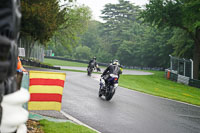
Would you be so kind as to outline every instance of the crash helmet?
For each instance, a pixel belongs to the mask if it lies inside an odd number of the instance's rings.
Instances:
[[[113,65],[119,65],[119,61],[115,59],[113,62]]]
[[[96,57],[94,57],[92,58],[96,60]]]

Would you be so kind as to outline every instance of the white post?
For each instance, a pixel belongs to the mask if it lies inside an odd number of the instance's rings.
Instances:
[[[20,46],[18,47],[22,47],[21,44],[21,39],[20,37],[19,44]]]
[[[169,54],[170,58],[170,70],[172,70],[172,56],[170,55]]]
[[[186,62],[184,58],[183,57],[184,63],[184,77],[185,75],[186,65],[185,61]]]
[[[190,59],[191,63],[191,79],[193,79],[193,61],[194,60]]]

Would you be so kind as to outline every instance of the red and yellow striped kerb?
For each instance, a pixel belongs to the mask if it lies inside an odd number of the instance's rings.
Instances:
[[[63,89],[66,77],[66,74],[64,73],[51,72],[39,71],[29,71],[29,80],[30,78],[29,84],[30,100],[28,103],[28,110],[55,110],[59,111],[61,110],[61,106]]]

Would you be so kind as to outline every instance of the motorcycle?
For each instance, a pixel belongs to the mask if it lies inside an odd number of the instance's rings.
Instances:
[[[105,96],[105,98],[107,101],[111,100],[113,96],[115,93],[116,89],[118,86],[118,77],[119,79],[118,75],[113,74],[109,74],[109,76],[107,80],[107,82],[105,85],[105,81],[102,77],[100,80],[99,96],[100,97]]]
[[[93,68],[92,67],[88,67],[87,70],[88,77],[89,75],[90,77],[93,70]]]
[[[98,66],[97,64],[95,68],[92,64],[91,66],[88,66],[87,71],[87,75],[90,76],[91,76],[92,73],[95,69],[96,67],[97,72],[100,72],[101,70]]]

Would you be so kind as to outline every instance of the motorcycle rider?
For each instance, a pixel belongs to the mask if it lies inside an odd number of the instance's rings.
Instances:
[[[89,63],[88,67],[95,68],[97,64],[96,61],[96,57],[92,57],[94,58],[90,60]]]
[[[121,65],[120,65],[118,60],[114,60],[112,64],[111,64],[106,68],[101,76],[102,77],[101,80],[105,80],[105,84],[104,87],[107,83],[107,81],[111,73],[112,74],[118,75],[118,80],[121,73],[122,75],[122,69]]]
[[[100,71],[100,67],[99,69],[97,62],[96,64],[96,57],[92,57],[94,58],[90,60],[89,63],[88,68],[91,67],[89,68],[94,68],[95,69],[96,67],[97,71]]]

